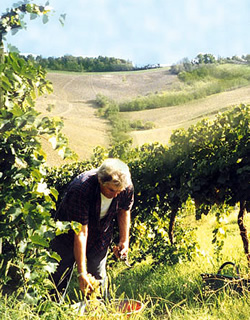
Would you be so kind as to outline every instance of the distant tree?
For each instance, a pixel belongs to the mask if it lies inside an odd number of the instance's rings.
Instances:
[[[197,64],[201,64],[205,63],[204,59],[204,55],[202,54],[198,54],[196,58],[195,57]]]
[[[184,58],[182,61],[184,68],[184,70],[190,72],[188,71],[192,71],[192,66],[193,68],[192,64],[188,58]]]
[[[244,57],[248,64],[249,62],[250,64],[250,54],[246,54],[248,55],[244,55],[246,56]]]
[[[215,57],[211,54],[204,54],[204,63],[207,64],[211,64],[216,62],[216,61]]]
[[[192,62],[187,58],[183,58],[179,63],[171,66],[170,71],[173,74],[179,74],[181,72],[185,71],[189,72],[192,71],[193,67],[194,67]]]
[[[216,58],[211,54],[200,54],[202,53],[198,54],[196,58],[195,59],[196,63],[199,64],[211,64],[216,62]]]

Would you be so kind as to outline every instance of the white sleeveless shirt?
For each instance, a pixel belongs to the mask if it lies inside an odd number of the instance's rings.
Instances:
[[[101,204],[100,215],[100,219],[104,218],[107,213],[108,210],[113,199],[113,198],[110,199],[106,197],[101,193]]]

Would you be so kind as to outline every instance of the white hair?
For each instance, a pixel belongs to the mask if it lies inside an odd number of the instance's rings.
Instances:
[[[124,189],[130,185],[132,185],[130,172],[128,167],[124,162],[119,159],[111,158],[109,158],[105,160],[104,161],[98,170],[98,178],[101,184],[105,185],[106,183],[110,183],[115,185],[115,186],[119,188]]]

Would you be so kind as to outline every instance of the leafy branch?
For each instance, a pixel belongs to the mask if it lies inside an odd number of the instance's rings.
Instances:
[[[45,135],[51,140],[53,148],[58,150],[63,158],[72,154],[67,146],[67,140],[61,132],[63,122],[45,117],[41,118],[39,114],[35,109],[35,103],[37,96],[52,91],[52,85],[46,78],[46,71],[40,67],[24,60],[14,53],[4,54],[2,49],[0,72],[1,107],[0,112],[0,236],[2,243],[0,243],[1,258],[0,267],[0,284],[5,291],[5,285],[13,290],[17,289],[20,294],[33,301],[43,296],[51,284],[48,280],[48,273],[53,272],[60,257],[49,250],[49,243],[58,233],[67,231],[70,227],[67,223],[59,225],[51,218],[51,211],[55,209],[58,193],[54,187],[49,187],[46,182],[47,169],[46,164],[46,156],[41,145],[40,137]],[[22,13],[37,14],[47,14],[48,10],[43,7],[26,3],[13,9],[1,17],[1,40],[5,32],[23,27],[22,20]]]
[[[6,33],[10,31],[14,34],[20,29],[27,27],[23,19],[25,14],[30,14],[30,19],[32,20],[36,18],[38,16],[43,16],[43,23],[47,23],[48,21],[48,16],[47,14],[51,11],[51,7],[48,6],[48,2],[46,6],[41,6],[34,4],[28,3],[24,3],[12,8],[7,12],[3,14],[2,15],[0,19],[0,41],[2,42],[3,38]]]

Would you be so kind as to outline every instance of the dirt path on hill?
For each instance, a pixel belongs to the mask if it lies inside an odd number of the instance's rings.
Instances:
[[[109,133],[110,127],[106,121],[97,117],[96,112],[95,100],[97,94],[102,94],[118,102],[129,100],[139,96],[146,96],[147,94],[170,90],[180,85],[177,77],[170,74],[166,68],[161,69],[151,70],[144,72],[92,73],[93,74],[61,73],[48,73],[47,78],[52,82],[54,89],[53,93],[39,98],[37,102],[37,108],[43,115],[47,115],[59,117],[64,120],[64,132],[68,138],[70,146],[79,156],[79,160],[83,160],[91,156],[94,148],[98,145],[108,147],[109,143]],[[172,131],[181,127],[186,128],[200,120],[204,116],[211,117],[219,111],[223,111],[230,106],[241,103],[250,103],[250,87],[247,87],[218,94],[183,105],[158,109],[136,112],[122,113],[120,116],[133,120],[153,121],[156,126],[154,129],[145,131],[136,131],[131,133],[135,146],[158,141],[159,143],[167,144]],[[51,165],[59,165],[63,163],[59,156],[52,150],[48,142],[44,141],[44,148],[48,155],[48,163]],[[49,114],[47,110],[48,105],[53,105],[53,109]]]
[[[96,116],[96,108],[94,103],[97,94],[102,94],[116,101],[122,101],[131,99],[140,95],[146,95],[152,92],[167,90],[177,81],[176,77],[169,74],[168,69],[164,69],[154,70],[145,72],[121,73],[103,73],[83,74],[71,73],[67,74],[61,73],[48,73],[47,78],[52,82],[54,90],[52,94],[43,96],[37,100],[37,109],[44,115],[60,117],[64,122],[64,127],[63,131],[69,139],[70,146],[79,156],[79,161],[90,157],[94,148],[98,145],[108,147],[109,143],[109,133],[110,127],[106,121]],[[51,165],[59,165],[63,163],[59,156],[52,150],[48,142],[44,140],[43,145],[48,157],[48,163]],[[53,106],[51,113],[46,110],[49,104]]]

